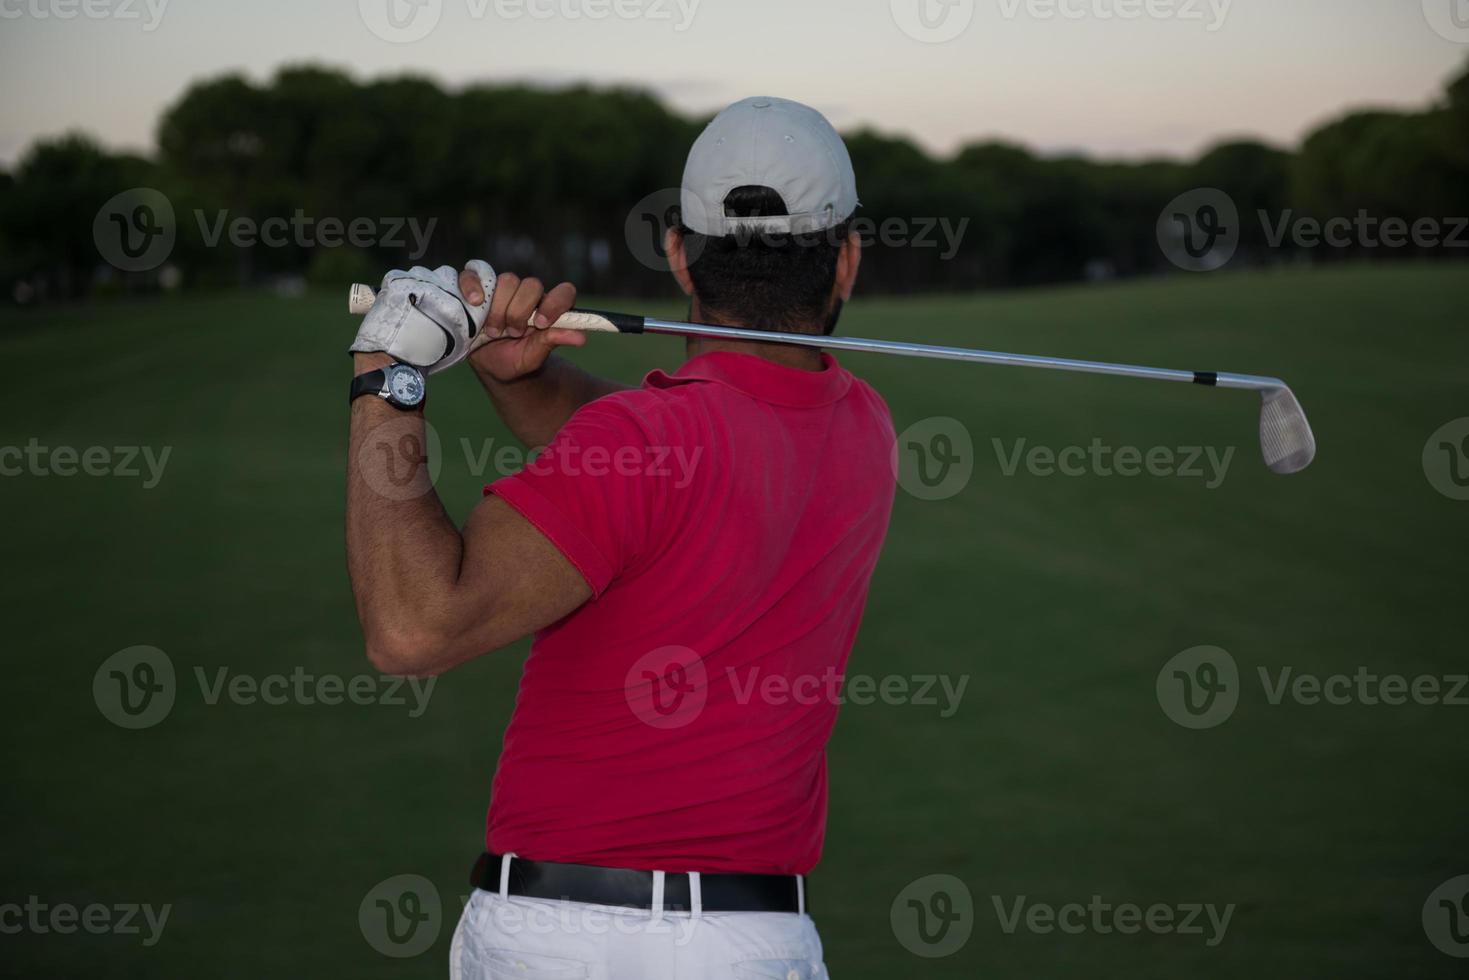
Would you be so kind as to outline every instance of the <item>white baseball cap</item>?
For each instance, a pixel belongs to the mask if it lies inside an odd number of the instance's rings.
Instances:
[[[683,223],[695,233],[721,237],[735,233],[737,227],[775,233],[807,233],[831,228],[852,216],[858,205],[854,171],[845,144],[823,114],[798,102],[771,97],[753,97],[733,104],[717,115],[695,141],[689,153],[683,175],[680,195]],[[767,186],[780,195],[789,214],[757,217],[727,216],[723,204],[731,189],[743,186]]]

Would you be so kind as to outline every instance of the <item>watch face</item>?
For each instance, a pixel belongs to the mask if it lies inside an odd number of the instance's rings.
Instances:
[[[388,387],[390,398],[399,404],[410,407],[415,406],[423,400],[425,392],[423,378],[414,368],[404,365],[393,365],[388,377]]]

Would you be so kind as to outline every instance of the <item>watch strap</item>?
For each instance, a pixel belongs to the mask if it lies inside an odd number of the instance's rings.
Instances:
[[[380,368],[353,377],[351,385],[349,402],[365,395],[381,395],[387,383],[387,369]]]

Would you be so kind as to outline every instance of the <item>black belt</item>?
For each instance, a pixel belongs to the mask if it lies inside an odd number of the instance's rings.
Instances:
[[[654,872],[527,860],[516,857],[511,859],[506,893],[514,896],[653,910]],[[796,913],[804,909],[801,892],[805,881],[795,876],[748,874],[700,874],[701,910],[708,912],[761,912]],[[692,912],[689,874],[665,873],[662,909],[673,912]],[[501,856],[486,852],[475,862],[470,883],[480,889],[496,893],[500,892]]]

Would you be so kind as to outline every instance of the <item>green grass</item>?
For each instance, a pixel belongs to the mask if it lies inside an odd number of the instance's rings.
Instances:
[[[856,301],[842,332],[1080,357],[1275,374],[1291,380],[1316,425],[1321,457],[1304,475],[1275,478],[1258,461],[1253,394],[856,355],[842,359],[886,396],[900,429],[932,415],[962,419],[976,446],[974,479],[954,498],[924,502],[901,492],[851,671],[969,676],[965,697],[952,718],[924,706],[847,706],[832,741],[830,836],[811,891],[837,980],[898,977],[1449,978],[1463,967],[1428,944],[1419,917],[1429,891],[1469,867],[1468,707],[1268,704],[1255,669],[1319,673],[1465,674],[1463,562],[1469,507],[1432,489],[1419,460],[1430,432],[1469,411],[1469,337],[1463,319],[1469,265],[1242,274],[992,296]],[[300,300],[223,296],[3,314],[0,341],[7,382],[0,445],[174,447],[162,483],[146,490],[135,477],[3,477],[8,704],[2,901],[171,903],[162,942],[146,950],[137,936],[3,935],[7,972],[27,976],[440,976],[524,649],[485,658],[441,678],[422,718],[395,707],[206,704],[192,671],[366,673],[345,574],[342,542],[348,319],[336,292]],[[1097,436],[1110,445],[1238,447],[1222,486],[1176,478],[1003,475],[990,440],[1084,446]],[[1225,941],[1211,949],[1200,936],[1004,933],[991,903],[1035,902],[1236,903]],[[435,881],[450,913],[436,946],[418,959],[390,960],[369,948],[357,926],[358,903],[376,882],[403,872]],[[179,700],[165,722],[140,732],[115,728],[92,703],[92,675],[110,653],[138,643],[162,647],[179,670]],[[1171,723],[1155,701],[1154,678],[1171,655],[1201,643],[1227,648],[1243,673],[1241,704],[1222,727],[1194,732]],[[973,938],[953,957],[918,961],[893,937],[888,908],[909,881],[940,871],[962,877],[976,900]],[[445,447],[438,487],[454,515],[466,515],[486,478],[470,472],[460,440],[508,440],[466,371],[435,379],[430,414]],[[601,338],[579,359],[626,381],[680,360],[676,340]]]

